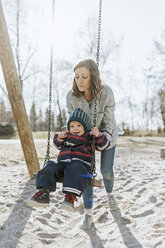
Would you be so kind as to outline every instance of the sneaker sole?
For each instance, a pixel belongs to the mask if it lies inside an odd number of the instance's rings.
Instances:
[[[110,207],[108,208],[112,211],[115,210],[119,207],[117,206],[113,207],[115,208],[110,208]]]
[[[82,230],[90,230],[92,227],[93,221],[90,226],[83,226],[83,224],[78,227]]]
[[[60,209],[66,210],[72,212],[74,212],[74,208],[72,207],[68,204],[61,204],[60,207]]]
[[[50,205],[50,203],[40,203],[32,200],[28,200],[26,203],[27,206],[34,207],[49,207]]]
[[[84,223],[80,224],[79,228],[82,230],[90,230],[92,228],[93,220],[92,218],[92,222],[88,225],[82,224]]]
[[[113,211],[117,209],[119,207],[114,207],[116,208],[108,208],[112,211]]]

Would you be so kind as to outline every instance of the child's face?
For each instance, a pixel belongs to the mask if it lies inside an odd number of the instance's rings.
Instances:
[[[79,136],[83,135],[85,132],[84,128],[82,124],[76,121],[71,121],[69,125],[69,130],[71,134]]]

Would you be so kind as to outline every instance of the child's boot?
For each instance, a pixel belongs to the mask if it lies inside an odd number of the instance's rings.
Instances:
[[[74,211],[74,202],[78,200],[77,199],[75,195],[71,193],[67,193],[66,195],[65,193],[65,199],[61,204],[60,208],[63,209],[70,211]]]
[[[49,194],[50,190],[46,189],[40,189],[33,197],[28,200],[27,200],[26,204],[29,206],[34,207],[48,207],[50,204],[50,198]]]

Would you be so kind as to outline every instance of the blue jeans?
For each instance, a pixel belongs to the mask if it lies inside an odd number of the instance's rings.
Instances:
[[[100,170],[103,177],[104,186],[107,193],[111,193],[113,189],[114,181],[114,175],[113,170],[114,158],[116,146],[113,147],[113,148],[106,150],[102,151],[101,154],[101,159]],[[88,186],[83,193],[83,195],[84,205],[85,209],[92,209],[93,203],[93,188],[92,186]]]

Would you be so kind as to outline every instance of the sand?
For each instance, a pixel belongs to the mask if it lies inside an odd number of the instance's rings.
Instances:
[[[0,182],[0,248],[40,248],[44,247],[55,248],[103,248],[143,248],[165,248],[165,159],[160,157],[160,147],[165,145],[165,138],[145,138],[119,137],[116,153],[115,164],[115,183],[114,190],[118,203],[118,208],[114,212],[108,209],[104,187],[100,188],[95,188],[94,199],[94,223],[89,231],[80,230],[79,225],[82,221],[84,212],[82,198],[75,204],[75,212],[71,213],[64,210],[59,210],[59,205],[63,200],[64,196],[61,190],[61,184],[58,184],[57,191],[51,194],[51,205],[47,208],[31,208],[26,206],[26,200],[35,193],[35,180],[30,180],[19,140],[0,140],[0,167],[1,173]],[[46,140],[35,140],[38,155],[42,167],[46,148]],[[51,150],[51,159],[58,153],[52,145]],[[97,152],[97,165],[99,168],[99,155]],[[101,177],[98,169],[98,178]]]

